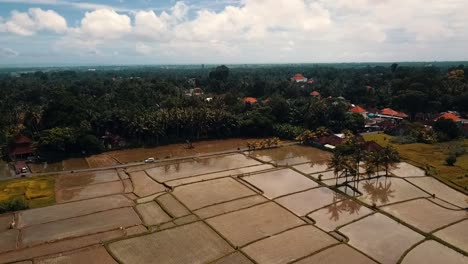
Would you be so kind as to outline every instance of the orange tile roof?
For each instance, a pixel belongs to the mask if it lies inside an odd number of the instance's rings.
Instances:
[[[438,116],[435,120],[436,121],[442,118],[447,119],[449,119],[455,121],[460,121],[461,119],[461,118],[452,113],[447,113],[449,112],[445,113],[444,113]]]
[[[359,106],[356,106],[352,108],[351,107],[350,112],[355,113],[363,113],[367,112],[365,109]]]
[[[293,79],[296,80],[301,80],[306,78],[301,74],[297,74],[295,75],[294,75]]]
[[[385,115],[393,116],[397,117],[406,118],[409,116],[405,114],[406,113],[396,111],[390,108],[385,108],[380,111],[380,114]]]
[[[246,103],[249,103],[254,104],[252,103],[256,103],[259,101],[255,98],[251,97],[247,97],[242,100]]]

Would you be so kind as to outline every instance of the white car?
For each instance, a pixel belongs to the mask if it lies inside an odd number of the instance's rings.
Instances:
[[[154,163],[155,162],[155,158],[147,158],[147,160],[146,158],[144,162],[147,163]]]

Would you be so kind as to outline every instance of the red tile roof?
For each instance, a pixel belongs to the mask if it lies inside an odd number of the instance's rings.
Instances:
[[[34,149],[30,146],[18,146],[11,148],[9,151],[9,155],[13,156],[18,155],[30,154],[34,153]]]
[[[251,97],[247,97],[242,100],[246,103],[249,103],[254,104],[252,103],[256,103],[259,101],[255,98]]]
[[[317,91],[313,91],[312,93],[311,91],[311,95],[315,96],[319,96],[321,94]]]
[[[438,116],[434,121],[436,121],[442,118],[452,120],[456,122],[461,120],[461,118],[452,113],[446,112],[448,113],[444,113]]]
[[[301,74],[297,74],[291,79],[297,80],[301,80],[306,78]]]
[[[355,113],[363,113],[367,112],[366,110],[359,106],[356,106],[352,108],[351,107],[350,112]]]
[[[323,145],[329,144],[330,145],[336,146],[342,144],[344,140],[341,138],[334,135],[329,136],[318,138],[318,142]]]
[[[16,138],[13,143],[16,144],[28,144],[32,143],[32,140],[25,136],[20,136]]]
[[[385,108],[380,111],[380,114],[385,115],[398,117],[405,118],[409,117],[405,113],[396,111],[390,108]]]

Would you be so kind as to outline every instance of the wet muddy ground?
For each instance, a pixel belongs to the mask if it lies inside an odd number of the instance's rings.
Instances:
[[[408,164],[403,164],[389,176],[353,182],[351,178],[339,180],[336,187],[335,174],[325,165],[330,153],[304,146],[289,146],[276,149],[233,154],[221,154],[139,166],[82,173],[60,174],[56,176],[56,205],[13,213],[0,215],[0,263],[13,263],[21,261],[28,263],[151,263],[157,259],[157,263],[302,263],[422,263],[468,263],[468,218],[466,196],[424,175]],[[91,167],[132,160],[141,154],[112,154],[106,153],[107,157],[90,157],[86,163]],[[196,151],[221,150],[237,147],[240,141],[232,141],[235,145],[210,143]],[[181,151],[183,156],[192,151]]]
[[[34,173],[58,172],[62,171],[77,170],[108,167],[116,165],[137,162],[141,162],[148,158],[152,157],[156,159],[178,158],[188,156],[193,156],[226,151],[233,151],[246,148],[246,142],[252,139],[245,139],[235,138],[233,139],[204,141],[194,142],[192,149],[187,148],[187,144],[174,144],[150,148],[140,148],[112,151],[97,155],[90,156],[85,158],[71,158],[60,162],[35,164],[29,164],[30,169]],[[3,177],[3,171],[4,163],[0,162],[0,178]]]

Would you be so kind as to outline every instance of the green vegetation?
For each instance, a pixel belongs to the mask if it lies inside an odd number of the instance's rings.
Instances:
[[[389,145],[381,149],[370,150],[366,150],[364,142],[360,140],[350,131],[344,131],[345,138],[343,144],[338,145],[333,152],[333,156],[329,163],[329,168],[333,169],[336,179],[336,184],[338,184],[338,179],[341,177],[345,177],[345,181],[347,181],[349,175],[356,184],[356,180],[363,177],[360,173],[361,162],[364,162],[367,176],[371,176],[383,170],[385,171],[385,175],[388,176],[390,169],[394,167],[396,163],[400,161],[400,157],[398,152],[393,146]]]
[[[23,199],[14,199],[12,200],[4,201],[0,202],[0,214],[22,210],[29,209],[29,207],[25,200]]]
[[[55,183],[55,179],[53,175],[49,175],[47,176],[39,176],[31,178],[24,178],[5,181],[0,181],[0,210],[10,211],[47,206],[55,203],[55,193],[54,189]]]
[[[335,132],[347,129],[355,132],[363,129],[364,121],[361,115],[347,113],[351,102],[367,108],[378,108],[391,107],[408,113],[412,119],[421,113],[430,114],[448,110],[468,111],[468,91],[463,64],[454,67],[446,65],[422,67],[418,64],[376,64],[372,66],[358,64],[346,65],[292,65],[195,67],[191,66],[169,67],[134,67],[122,68],[98,67],[96,71],[90,72],[80,68],[72,70],[53,70],[0,75],[0,145],[8,144],[12,137],[20,133],[30,137],[35,141],[42,158],[64,158],[68,155],[96,153],[111,149],[147,145],[157,145],[191,140],[240,136],[259,137],[280,136],[286,138],[297,136],[301,128],[313,130],[323,126]],[[311,83],[295,83],[290,78],[297,73],[301,73],[315,81]],[[258,103],[243,103],[242,97],[257,97]],[[431,136],[417,135],[417,142],[431,141]],[[204,95],[188,93],[195,87],[203,88]],[[319,91],[321,96],[311,96],[311,91]],[[413,140],[414,134],[405,141]]]
[[[365,140],[369,141],[373,140],[382,145],[392,145],[400,154],[402,158],[424,169],[430,174],[438,178],[447,184],[455,188],[465,192],[468,187],[468,154],[464,150],[468,149],[468,139],[448,142],[429,144],[418,143],[408,144],[398,144],[390,142],[392,138],[391,136],[384,134],[370,134],[364,136]],[[449,166],[446,161],[446,160],[449,155],[453,155],[457,156],[455,153],[459,154],[453,166]]]
[[[449,154],[449,155],[446,159],[446,161],[447,165],[452,166],[454,166],[455,162],[456,164],[457,158],[455,155],[451,154]]]

